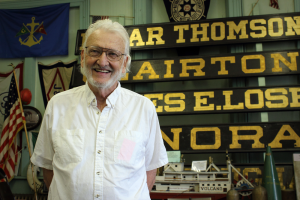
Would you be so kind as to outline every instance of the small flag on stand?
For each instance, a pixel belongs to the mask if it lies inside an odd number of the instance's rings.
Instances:
[[[1,134],[0,147],[0,168],[2,168],[6,174],[9,181],[14,177],[15,169],[15,165],[17,162],[17,157],[16,138],[17,134],[23,127],[23,119],[25,122],[25,118],[21,110],[20,103],[18,100],[18,93],[16,85],[15,77],[12,76],[9,89],[8,98],[5,104],[5,113],[3,127]]]
[[[278,0],[270,0],[270,6],[274,8],[279,9]]]

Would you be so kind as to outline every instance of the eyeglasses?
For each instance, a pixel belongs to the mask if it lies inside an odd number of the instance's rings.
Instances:
[[[120,51],[106,48],[99,47],[93,46],[87,46],[86,49],[86,54],[91,57],[96,57],[96,58],[102,55],[103,52],[105,52],[107,58],[111,61],[119,61],[122,57],[122,55],[126,55],[127,54],[122,54]]]

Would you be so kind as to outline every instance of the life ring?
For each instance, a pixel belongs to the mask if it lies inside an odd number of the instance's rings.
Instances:
[[[33,175],[34,173],[34,178],[36,185],[36,190],[37,192],[42,194],[44,193],[43,189],[44,185],[44,183],[40,181],[37,177],[37,175],[38,167],[34,165],[31,162],[28,166],[27,173],[27,180],[30,187],[34,190],[34,183],[33,178],[31,165],[33,165],[34,170]]]

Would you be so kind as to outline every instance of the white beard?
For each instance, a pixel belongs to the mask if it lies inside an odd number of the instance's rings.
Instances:
[[[81,71],[83,75],[85,75],[87,79],[88,83],[89,83],[93,86],[100,89],[106,89],[112,87],[115,83],[121,79],[123,74],[122,73],[122,69],[121,67],[119,71],[114,70],[109,67],[112,71],[111,73],[112,73],[111,77],[108,81],[104,83],[100,83],[93,79],[92,75],[93,65],[89,70],[85,63],[85,57],[83,61],[84,65]]]

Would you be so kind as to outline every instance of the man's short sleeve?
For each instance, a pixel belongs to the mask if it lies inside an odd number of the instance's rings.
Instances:
[[[151,101],[151,110],[149,118],[149,124],[150,132],[147,144],[146,143],[145,161],[146,171],[149,171],[160,167],[168,163],[168,160],[166,150],[164,145],[159,123],[156,111],[154,106]]]
[[[52,163],[54,152],[52,144],[52,138],[50,125],[52,116],[51,117],[52,110],[51,101],[50,101],[45,112],[36,143],[34,150],[34,152],[31,158],[31,162],[35,165],[46,169],[53,170]]]

